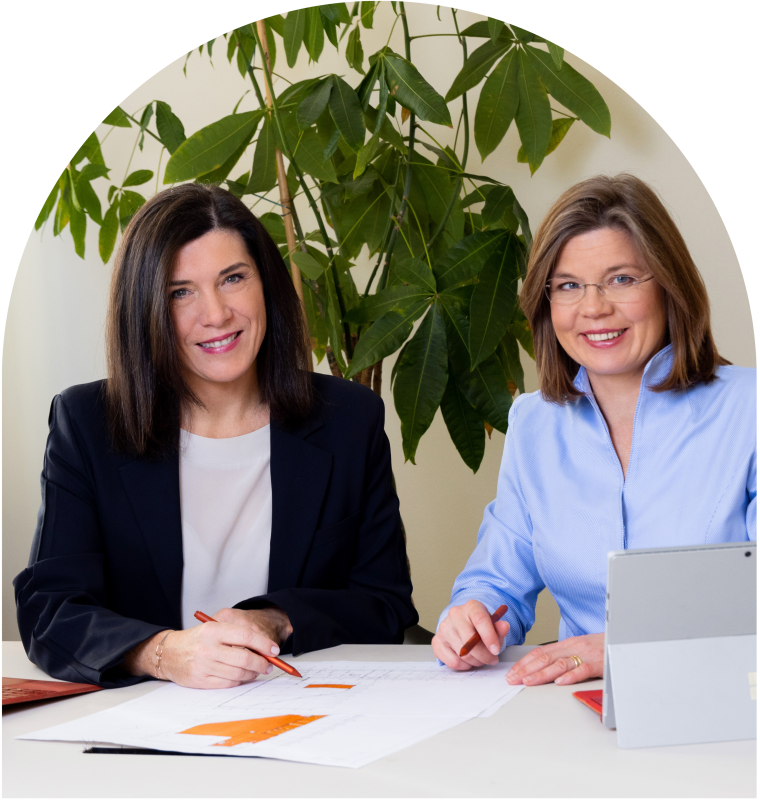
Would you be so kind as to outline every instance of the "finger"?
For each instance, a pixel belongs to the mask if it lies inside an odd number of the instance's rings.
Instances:
[[[554,661],[543,669],[537,671],[523,677],[523,685],[539,685],[554,681],[560,676],[572,670],[576,669],[575,662],[569,657],[559,657]]]
[[[246,683],[256,680],[260,673],[254,670],[248,670],[217,661],[212,663],[209,668],[210,673],[215,677],[233,682],[237,684]]]
[[[461,671],[470,669],[471,665],[462,660],[448,642],[437,636],[433,640],[433,647],[435,655],[447,666],[454,670]]]
[[[544,646],[535,648],[516,662],[506,676],[509,683],[519,684],[525,676],[536,672],[546,667],[554,661],[559,654],[554,651],[551,646]]]
[[[259,654],[243,647],[230,647],[223,644],[221,652],[215,652],[215,656],[216,660],[244,670],[250,671],[259,674],[270,674],[274,667],[264,658]]]
[[[594,667],[591,663],[583,662],[579,667],[572,669],[555,679],[555,683],[559,685],[568,685],[577,683],[588,679],[592,677],[596,677]]]
[[[473,666],[479,667],[488,664],[493,664],[498,662],[498,656],[489,651],[483,642],[479,641],[468,654],[459,657]]]
[[[480,608],[477,609],[471,614],[470,619],[484,646],[493,655],[498,655],[501,643],[491,620],[491,616],[483,605],[479,604]]]
[[[245,647],[268,655],[278,655],[280,651],[279,646],[271,639],[252,629],[245,626],[230,624],[223,624],[222,641],[224,644],[241,647]]]
[[[455,637],[458,641],[458,648],[456,643],[452,642],[457,652],[477,633],[484,646],[490,651],[491,647],[495,647],[498,654],[498,640],[487,610],[482,603],[471,602],[458,609],[459,613],[451,614],[453,624],[455,631]],[[477,647],[481,643],[478,643],[473,647]]]

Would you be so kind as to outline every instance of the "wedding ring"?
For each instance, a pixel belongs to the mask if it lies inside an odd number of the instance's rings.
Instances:
[[[581,658],[580,657],[576,655],[575,655],[570,656],[570,657],[574,663],[576,668],[581,666],[583,662]]]

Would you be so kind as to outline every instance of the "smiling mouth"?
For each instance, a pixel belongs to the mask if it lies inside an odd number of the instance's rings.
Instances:
[[[240,331],[234,333],[223,339],[210,342],[200,343],[199,342],[199,346],[205,349],[217,349],[225,346],[229,344],[233,341],[240,335]]]
[[[599,342],[614,339],[620,336],[627,329],[621,329],[616,331],[610,332],[601,333],[597,334],[589,333],[584,334],[589,340],[595,342]]]

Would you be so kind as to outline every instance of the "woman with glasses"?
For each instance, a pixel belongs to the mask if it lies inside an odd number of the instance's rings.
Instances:
[[[537,595],[548,586],[561,610],[559,642],[533,650],[507,673],[511,684],[573,683],[603,674],[607,552],[614,550],[703,544],[756,539],[756,370],[734,367],[718,354],[711,332],[707,291],[684,241],[660,200],[646,184],[631,175],[594,177],[569,189],[552,207],[536,234],[520,301],[532,328],[540,391],[518,397],[512,406],[495,500],[486,507],[475,550],[454,585],[450,606],[443,612],[433,644],[436,655],[452,669],[462,670],[494,662],[505,644],[521,644],[533,624]],[[483,641],[462,658],[460,648],[477,631]],[[502,620],[492,624],[490,616],[503,603],[509,608]]]

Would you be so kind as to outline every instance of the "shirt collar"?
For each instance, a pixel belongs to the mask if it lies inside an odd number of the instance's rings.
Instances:
[[[658,384],[667,377],[672,367],[673,359],[673,344],[668,344],[654,355],[648,362],[644,371],[642,381],[647,387]],[[581,366],[573,383],[576,389],[587,395],[593,394],[586,368]]]

